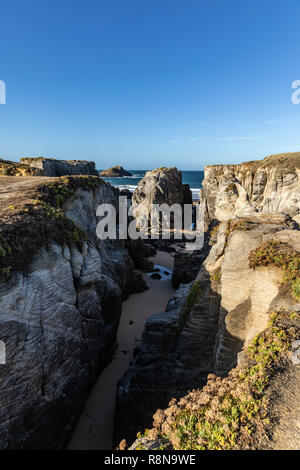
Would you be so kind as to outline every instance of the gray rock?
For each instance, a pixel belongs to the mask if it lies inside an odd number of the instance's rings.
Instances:
[[[177,290],[181,283],[189,283],[195,279],[205,258],[205,256],[200,250],[192,252],[188,251],[176,251],[174,259],[174,266],[172,274],[172,286]]]
[[[294,216],[300,213],[300,153],[291,153],[290,154],[272,155],[260,161],[248,162],[236,165],[213,165],[205,167],[205,177],[203,183],[203,188],[200,193],[200,198],[205,205],[206,213],[206,228],[215,219],[222,221],[232,217],[252,215],[256,212],[277,213],[282,212]]]
[[[177,168],[172,167],[170,168],[160,168],[146,172],[145,176],[138,184],[138,186],[134,192],[132,199],[132,204],[135,209],[138,221],[142,221],[144,220],[150,224],[152,205],[166,204],[170,206],[174,204],[179,204],[182,206],[185,204],[192,203],[192,196],[188,185],[182,185],[182,174]],[[172,226],[172,214],[171,216],[171,228]],[[141,226],[143,222],[138,222]]]
[[[146,323],[139,351],[119,384],[116,409],[116,443],[125,437],[129,443],[133,441],[137,432],[151,426],[155,410],[165,408],[171,399],[183,397],[189,390],[198,389],[206,382],[207,375],[211,373],[221,376],[226,375],[238,362],[242,363],[243,358],[240,353],[256,335],[267,327],[269,312],[276,308],[293,308],[296,302],[287,287],[283,285],[283,271],[272,265],[259,267],[255,269],[249,268],[249,253],[268,240],[273,239],[287,243],[296,250],[300,251],[300,232],[290,227],[290,218],[283,215],[259,214],[251,217],[252,222],[251,230],[235,230],[228,234],[228,222],[223,222],[218,231],[217,240],[203,264],[196,278],[200,292],[191,306],[188,295],[192,284],[182,284],[168,305],[166,311],[152,316]]]
[[[74,195],[65,202],[63,209],[68,218],[72,219],[76,225],[87,233],[88,239],[80,244],[70,242],[60,245],[50,240],[34,254],[26,270],[14,270],[10,279],[0,281],[0,339],[6,344],[6,364],[0,364],[0,449],[52,449],[65,447],[88,392],[103,368],[111,360],[116,347],[116,338],[122,307],[122,300],[132,292],[141,291],[145,286],[141,274],[134,271],[134,264],[123,241],[99,241],[96,236],[96,207],[101,202],[117,203],[118,191],[108,185],[104,184],[93,190],[78,189]]]
[[[122,166],[114,166],[100,172],[99,175],[102,177],[121,177],[132,176],[132,174],[124,169]]]
[[[161,279],[161,275],[157,272],[154,273],[149,276],[154,279]]]
[[[97,176],[98,174],[95,167],[95,163],[90,161],[78,160],[58,160],[50,158],[36,157],[38,158],[21,158],[20,161],[22,163],[38,169],[42,170],[44,176],[57,177],[68,175],[92,175]]]

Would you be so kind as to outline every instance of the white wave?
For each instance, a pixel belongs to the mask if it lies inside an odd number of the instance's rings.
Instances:
[[[114,186],[116,187],[120,190],[127,189],[132,192],[139,186],[135,185],[128,185],[126,184],[122,185],[121,184]],[[195,200],[199,200],[199,196],[200,188],[191,188],[192,194],[192,199]]]
[[[191,188],[192,194],[192,199],[195,200],[199,200],[200,196],[199,194],[200,190],[200,188]]]
[[[134,185],[117,185],[116,187],[120,190],[128,189],[129,191],[134,192],[134,190],[138,187]]]

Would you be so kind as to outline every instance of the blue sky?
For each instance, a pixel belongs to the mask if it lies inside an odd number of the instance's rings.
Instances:
[[[292,82],[300,78],[299,46],[300,40],[300,0],[151,0],[21,1],[12,0],[1,4],[0,48],[1,52],[0,79],[7,83],[7,105],[0,105],[0,157],[16,160],[21,156],[44,156],[67,159],[93,159],[99,168],[120,164],[129,169],[142,169],[174,165],[182,169],[202,169],[205,164],[237,162],[261,158],[268,154],[300,150],[300,105],[291,104]]]

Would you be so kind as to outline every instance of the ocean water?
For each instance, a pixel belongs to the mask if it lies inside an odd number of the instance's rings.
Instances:
[[[143,178],[147,170],[127,170],[133,175],[129,177],[115,178],[101,178],[108,182],[113,186],[115,186],[121,189],[128,189],[133,192],[137,186],[139,181]],[[189,184],[192,191],[193,197],[195,200],[199,199],[199,191],[201,187],[204,176],[204,171],[182,171],[183,184]]]

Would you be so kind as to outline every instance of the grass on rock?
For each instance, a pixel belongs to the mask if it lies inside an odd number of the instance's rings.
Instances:
[[[93,190],[105,183],[100,178],[91,176],[58,177],[55,182],[46,184],[36,190],[29,201],[16,207],[11,205],[1,213],[0,222],[0,278],[9,279],[13,271],[25,269],[32,259],[33,254],[37,252],[42,246],[48,246],[52,240],[62,245],[68,240],[75,242],[81,247],[83,241],[87,239],[87,235],[75,225],[73,221],[66,217],[62,209],[64,202],[73,195],[77,189]]]
[[[184,397],[177,401],[173,399],[166,410],[158,410],[154,416],[154,428],[146,431],[144,435],[137,436],[155,440],[163,439],[176,450],[216,450],[249,449],[260,448],[261,440],[265,438],[269,431],[268,400],[265,393],[280,366],[286,359],[293,341],[299,339],[299,312],[290,313],[283,310],[271,314],[267,329],[255,337],[245,352],[246,357],[243,366],[238,366],[230,371],[227,377],[223,378],[210,374],[207,379],[207,384],[200,390],[194,390]]]

